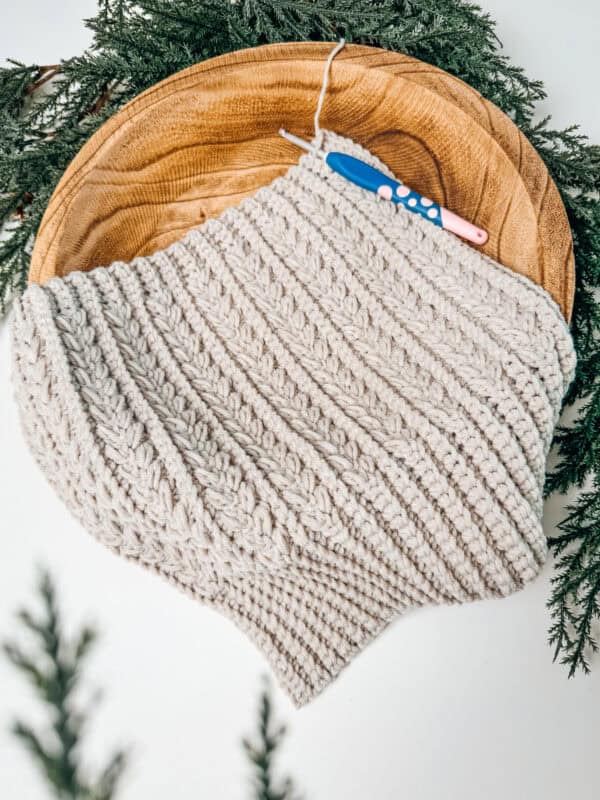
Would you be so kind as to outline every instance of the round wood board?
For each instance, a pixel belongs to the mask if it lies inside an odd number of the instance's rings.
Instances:
[[[133,99],[95,133],[70,164],[50,200],[34,245],[29,280],[41,283],[74,270],[86,270],[163,249],[187,231],[270,182],[298,160],[300,151],[277,134],[281,126],[304,138],[313,137],[313,117],[323,75],[324,62],[335,43],[308,43],[270,45],[231,53],[199,63],[164,80]],[[462,81],[430,65],[396,52],[349,44],[334,59],[320,125],[352,138],[381,158],[403,182],[488,231],[484,253],[545,287],[569,319],[574,294],[574,260],[570,227],[558,191],[534,148],[506,115]]]

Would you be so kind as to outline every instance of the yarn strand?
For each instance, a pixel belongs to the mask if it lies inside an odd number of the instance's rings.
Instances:
[[[344,47],[346,42],[344,38],[340,38],[339,42],[330,53],[325,64],[321,88],[314,117],[314,124],[315,136],[319,136],[322,130],[319,123],[320,116],[323,106],[325,97],[330,80],[330,75],[332,63],[335,57]]]

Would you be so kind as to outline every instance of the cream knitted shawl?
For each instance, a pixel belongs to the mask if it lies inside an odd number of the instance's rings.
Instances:
[[[396,616],[411,607],[508,595],[535,577],[545,560],[546,546],[541,523],[545,461],[565,390],[573,376],[575,356],[567,325],[548,294],[431,223],[342,179],[311,153],[279,179],[159,253],[30,286],[17,304],[13,320],[14,382],[26,438],[48,480],[88,531],[120,554],[160,573],[189,594],[232,617],[265,653],[281,683],[298,706],[310,700]],[[349,140],[324,131],[325,146],[354,154],[385,171],[379,160]]]

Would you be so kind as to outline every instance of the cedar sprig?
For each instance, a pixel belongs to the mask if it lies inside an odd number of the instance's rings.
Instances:
[[[42,608],[41,615],[24,607],[17,614],[19,622],[33,642],[26,650],[21,644],[10,641],[3,644],[4,653],[11,663],[29,682],[47,710],[49,718],[49,725],[41,732],[19,717],[12,724],[12,733],[27,750],[42,773],[54,796],[60,800],[110,800],[114,797],[126,763],[125,750],[117,750],[92,780],[81,763],[81,751],[88,714],[76,700],[82,676],[82,669],[96,639],[96,631],[88,625],[84,626],[71,639],[66,636],[53,581],[45,570],[40,576],[38,590]]]
[[[242,742],[243,748],[251,763],[253,772],[252,777],[253,800],[299,800],[293,782],[289,776],[278,781],[275,777],[274,762],[286,733],[285,726],[276,722],[274,717],[270,683],[265,679],[264,687],[259,697],[257,730],[252,738],[244,738]]]
[[[600,485],[597,481],[591,490],[581,493],[576,504],[567,508],[567,516],[560,525],[561,535],[552,540],[556,556],[556,573],[552,580],[552,593],[550,601],[552,620],[550,631],[550,641],[554,648],[554,657],[568,667],[570,677],[579,669],[589,673],[589,655],[598,651],[598,642],[593,627],[600,619]]]

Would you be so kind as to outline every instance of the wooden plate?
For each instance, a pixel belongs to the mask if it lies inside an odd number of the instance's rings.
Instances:
[[[264,186],[298,160],[299,150],[277,135],[281,125],[306,139],[313,135],[313,117],[326,58],[334,43],[296,43],[272,45],[231,53],[197,64],[155,85],[128,103],[86,143],[64,174],[49,203],[37,237],[31,263],[29,281],[43,283],[51,277],[148,254],[167,246],[191,228]],[[352,138],[376,154],[409,185],[490,232],[483,252],[548,289],[568,318],[571,312],[574,288],[574,261],[570,228],[560,196],[541,159],[511,119],[461,80],[411,57],[376,48],[348,45],[334,60],[320,125]]]

